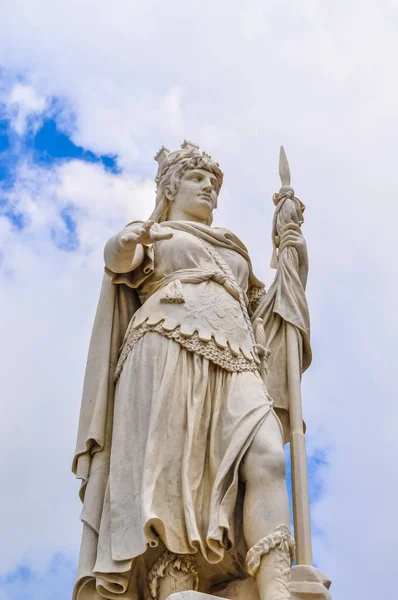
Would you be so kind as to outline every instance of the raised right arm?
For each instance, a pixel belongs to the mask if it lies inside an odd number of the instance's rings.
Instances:
[[[139,222],[133,223],[111,238],[107,243],[105,247],[104,254],[105,264],[107,268],[115,273],[124,273],[131,272],[142,263],[144,256],[144,252],[143,245],[149,245],[159,240],[172,239],[173,233],[160,231],[158,225],[150,220],[143,223]]]
[[[105,266],[111,271],[115,273],[124,273],[131,272],[142,263],[144,256],[144,250],[142,245],[135,240],[129,238],[133,232],[135,235],[138,223],[126,227],[120,232],[111,237],[105,245],[104,254]]]

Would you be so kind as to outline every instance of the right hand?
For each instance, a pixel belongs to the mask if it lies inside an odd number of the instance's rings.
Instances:
[[[138,244],[148,245],[160,240],[165,240],[173,238],[173,232],[165,232],[155,231],[153,228],[154,221],[149,220],[141,224],[140,222],[129,227],[128,231],[122,234],[120,240],[123,247],[127,249],[133,248]]]

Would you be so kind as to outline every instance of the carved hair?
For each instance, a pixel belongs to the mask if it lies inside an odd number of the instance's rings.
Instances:
[[[217,182],[216,187],[217,195],[219,194],[223,180],[223,174],[218,164],[207,154],[199,150],[199,148],[191,146],[175,153],[169,154],[167,159],[160,166],[158,174],[155,180],[157,184],[156,206],[150,218],[152,220],[159,223],[168,219],[170,203],[175,197],[178,191],[181,179],[186,172],[195,169],[203,169],[208,171],[215,175]],[[211,216],[207,224],[211,224],[212,218]]]

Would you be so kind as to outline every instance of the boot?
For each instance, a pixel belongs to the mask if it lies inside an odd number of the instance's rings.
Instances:
[[[276,529],[274,533],[262,539],[248,551],[246,559],[246,566],[249,574],[255,577],[258,587],[261,600],[291,600],[290,586],[289,585],[291,573],[291,564],[294,558],[294,542],[290,535],[289,528],[285,526],[281,526]]]

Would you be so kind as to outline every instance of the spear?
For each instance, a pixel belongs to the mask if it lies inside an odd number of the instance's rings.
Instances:
[[[305,436],[303,426],[301,387],[300,347],[301,341],[300,334],[295,326],[286,321],[286,330],[287,376],[289,403],[291,472],[294,527],[296,546],[296,561],[298,565],[312,565],[312,551],[310,519]],[[286,221],[286,217],[299,214],[297,208],[301,203],[294,196],[294,192],[290,185],[291,180],[289,164],[283,146],[280,147],[279,172],[282,186],[277,196],[278,200],[275,216],[274,225],[275,242],[278,247],[282,228]],[[280,253],[279,261],[284,259],[284,255],[287,251],[293,252],[295,261],[298,266],[298,257],[297,250],[293,248],[286,248]],[[298,221],[291,218],[291,222]],[[282,213],[285,218],[281,219]]]

